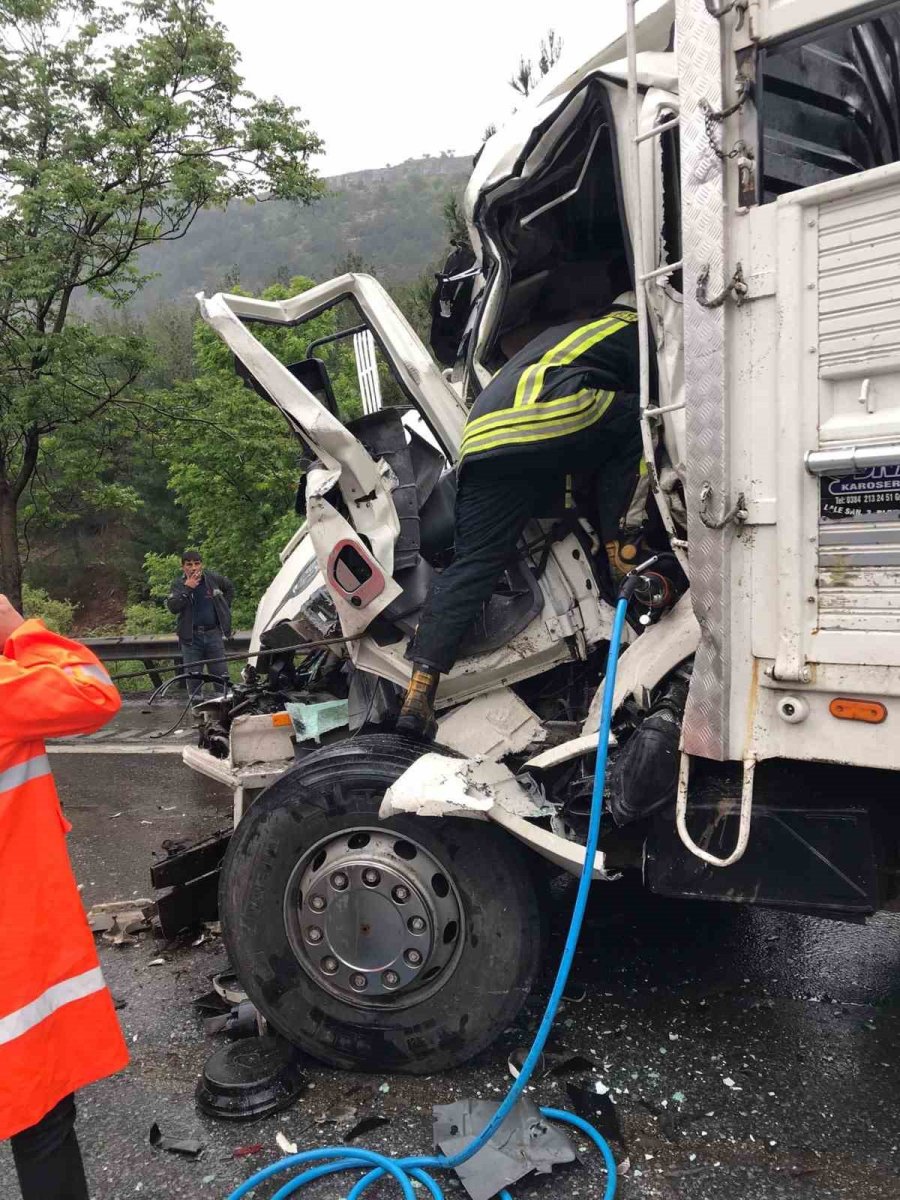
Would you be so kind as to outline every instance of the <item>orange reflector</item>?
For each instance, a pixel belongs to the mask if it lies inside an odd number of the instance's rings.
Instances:
[[[858,721],[875,724],[881,723],[886,719],[887,713],[886,706],[879,702],[845,698],[836,698],[829,704],[829,710],[833,716],[839,719]]]
[[[292,721],[290,715],[286,712],[279,712],[271,716],[271,723],[273,727],[288,727],[292,726]]]

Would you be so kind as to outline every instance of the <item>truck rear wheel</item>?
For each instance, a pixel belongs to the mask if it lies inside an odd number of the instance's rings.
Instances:
[[[401,817],[380,821],[377,814],[386,790],[424,751],[422,746],[393,736],[374,735],[336,744],[310,756],[269,788],[249,810],[234,833],[221,873],[220,908],[224,939],[233,965],[251,1000],[278,1032],[321,1061],[344,1068],[428,1073],[460,1064],[488,1046],[514,1018],[527,998],[539,963],[541,919],[528,865],[520,846],[493,825],[478,820]]]

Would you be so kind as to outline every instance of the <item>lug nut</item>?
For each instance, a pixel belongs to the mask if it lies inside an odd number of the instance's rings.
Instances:
[[[342,872],[337,872],[331,876],[331,883],[334,888],[339,891],[345,890],[348,886],[349,881],[347,875]]]
[[[422,955],[418,950],[410,949],[405,952],[404,957],[408,964],[415,967],[421,965],[422,961]]]
[[[356,990],[362,991],[367,987],[368,979],[364,974],[358,973],[350,976],[350,985]]]
[[[420,934],[425,932],[427,927],[425,919],[420,916],[414,916],[409,919],[408,923],[408,927],[411,932],[415,934]]]
[[[307,938],[311,943],[316,944],[321,942],[323,938],[323,932],[319,927],[311,926],[307,931]]]
[[[331,956],[328,956],[322,960],[321,966],[323,971],[329,974],[333,974],[338,971],[339,964],[337,959]]]
[[[392,988],[396,987],[400,982],[400,976],[394,970],[386,970],[382,976],[382,980],[385,987]]]
[[[321,912],[325,910],[326,906],[326,901],[322,896],[314,895],[309,899],[309,905],[312,910],[316,912]]]
[[[402,885],[397,885],[392,892],[392,896],[395,901],[396,902],[401,904],[406,902],[410,896],[410,892],[408,888]]]
[[[374,887],[380,883],[381,879],[380,872],[371,867],[363,871],[363,880],[366,885]]]

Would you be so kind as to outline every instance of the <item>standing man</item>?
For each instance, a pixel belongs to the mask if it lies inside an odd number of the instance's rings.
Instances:
[[[590,473],[596,476],[596,503],[600,513],[602,534],[614,577],[621,577],[648,555],[644,539],[649,482],[643,455],[639,406],[639,356],[635,294],[625,291],[611,306],[543,331],[512,356],[481,393],[470,410],[461,444],[455,514],[455,548],[452,562],[434,581],[406,656],[414,661],[411,679],[397,724],[398,731],[418,738],[435,737],[434,701],[440,677],[454,666],[464,636],[515,550],[528,519],[550,515],[563,496],[567,476]],[[597,295],[605,292],[599,273],[592,282]],[[579,306],[569,296],[569,311]]]
[[[188,680],[191,700],[199,698],[203,691],[202,674],[213,675],[222,680],[223,691],[227,683],[228,673],[223,640],[231,636],[231,606],[234,594],[233,584],[226,577],[204,569],[200,553],[195,550],[186,550],[181,557],[183,574],[174,581],[166,603],[169,610],[178,616],[177,629],[185,669],[196,662],[205,664]]]
[[[0,594],[0,980],[0,1140],[9,1138],[24,1200],[88,1200],[88,1191],[74,1127],[76,1089],[123,1069],[129,1057],[102,974],[66,850],[65,835],[70,828],[61,811],[42,739],[97,731],[119,710],[121,698],[104,668],[87,648],[48,631],[39,620],[26,620]]]

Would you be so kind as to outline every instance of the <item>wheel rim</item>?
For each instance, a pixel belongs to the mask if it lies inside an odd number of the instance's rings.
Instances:
[[[317,985],[337,998],[356,1007],[400,1007],[419,1001],[444,984],[455,966],[465,938],[463,908],[453,880],[431,852],[412,839],[384,829],[351,828],[321,840],[302,857],[292,873],[285,892],[284,911],[286,930],[295,956]]]

